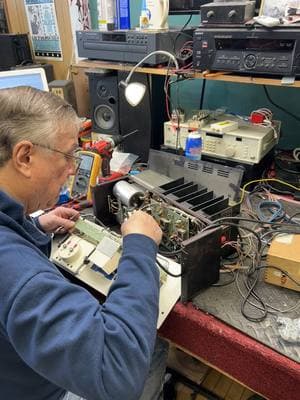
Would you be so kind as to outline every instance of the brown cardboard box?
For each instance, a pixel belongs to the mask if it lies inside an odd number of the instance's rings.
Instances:
[[[300,235],[290,234],[283,234],[275,237],[271,243],[267,256],[267,265],[277,267],[285,271],[295,280],[299,283],[300,281]],[[300,286],[294,282],[283,272],[274,268],[267,268],[265,271],[264,280],[269,283],[291,289],[298,291],[300,291]]]

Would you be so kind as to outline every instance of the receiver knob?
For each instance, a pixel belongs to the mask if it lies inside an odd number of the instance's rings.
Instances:
[[[214,11],[211,10],[207,12],[207,18],[210,19],[214,17],[215,15]]]
[[[237,13],[236,10],[231,10],[230,12],[229,10],[228,17],[230,19],[234,19],[232,18],[236,17]]]
[[[255,67],[257,60],[256,56],[253,54],[248,54],[244,59],[244,64],[246,68],[251,69]]]
[[[225,152],[226,156],[231,157],[233,157],[235,155],[236,151],[235,147],[231,145],[230,145],[225,148]]]

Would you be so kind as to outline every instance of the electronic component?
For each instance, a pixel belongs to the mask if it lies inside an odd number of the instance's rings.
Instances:
[[[271,267],[265,269],[264,280],[269,283],[291,289],[298,291],[300,291],[300,254],[299,250],[300,246],[300,236],[295,234],[280,234],[273,239],[269,248],[267,256],[267,264]],[[295,281],[290,279],[285,272],[287,272]]]
[[[154,31],[146,30],[140,31],[132,29],[133,30],[123,30],[107,31],[103,32],[94,30],[84,31],[77,31],[76,33],[78,52],[78,56],[93,59],[137,63],[150,53],[157,50],[162,50],[174,53],[174,43],[176,42],[176,50],[181,48],[185,43],[188,37],[193,35],[193,29],[185,29],[182,31],[178,29],[170,29],[162,31]],[[144,63],[151,66],[166,63],[170,60],[165,55],[155,54]]]
[[[117,268],[122,252],[122,237],[118,234],[87,220],[79,219],[76,223],[71,235],[53,249],[51,258],[54,263],[101,294],[106,295],[110,287],[117,275]],[[159,269],[160,273],[160,285],[159,314],[157,326],[159,328],[173,307],[180,296],[181,286],[181,278],[168,275],[163,269]],[[159,263],[168,271],[176,275],[180,274],[181,268],[179,264],[162,256],[158,256]]]
[[[54,80],[49,83],[49,88],[50,92],[51,92],[62,98],[67,102],[72,105],[75,110],[76,110],[76,100],[75,93],[74,82],[70,80]]]
[[[205,125],[200,130],[202,138],[202,155],[209,156],[226,160],[239,161],[248,164],[257,164],[278,142],[278,134],[280,127],[280,122],[273,121],[274,125],[265,126],[245,122],[241,123],[239,128],[237,122],[232,120],[227,120]],[[185,148],[186,140],[191,130],[189,121],[180,124],[178,129],[172,121],[168,121],[164,123],[164,145],[169,148],[174,149]]]
[[[100,172],[101,164],[101,159],[100,155],[90,151],[83,150],[78,152],[77,156],[81,158],[81,161],[78,169],[71,182],[70,189],[70,193],[72,198],[76,198],[86,196],[87,200],[91,200],[91,186],[96,184],[97,178]]]
[[[255,1],[235,1],[228,1],[215,0],[215,1],[201,6],[200,12],[202,24],[242,24],[246,22],[251,19],[254,15],[255,11]]]
[[[196,70],[208,70],[225,71],[252,74],[277,75],[282,76],[296,76],[300,75],[300,65],[299,61],[300,49],[300,29],[290,26],[278,27],[271,29],[261,28],[249,29],[243,26],[231,27],[208,27],[203,25],[194,32],[194,53],[193,65]]]
[[[234,239],[236,235],[234,228],[229,228],[225,231],[221,226],[202,231],[213,220],[220,217],[234,215],[239,211],[239,206],[234,204],[237,199],[242,173],[241,169],[221,166],[208,162],[188,160],[184,157],[150,149],[149,169],[128,177],[123,177],[117,180],[99,184],[92,188],[93,204],[94,213],[98,220],[115,225],[116,221],[122,223],[134,209],[140,209],[152,215],[160,226],[163,233],[159,252],[167,257],[174,257],[182,266],[183,272],[181,288],[181,301],[187,301],[197,294],[201,289],[210,285],[218,280],[221,250],[221,235],[229,241]],[[139,200],[134,202],[129,201],[132,193]],[[120,186],[122,195],[115,197],[121,191],[114,188]]]
[[[277,130],[272,126],[266,126],[251,124],[241,126],[237,129],[232,130],[222,133],[218,133],[214,128],[214,124],[204,128],[201,130],[203,141],[202,155],[203,154],[210,156],[219,157],[225,159],[239,161],[250,164],[259,163],[262,158],[278,143]]]
[[[210,124],[210,129],[215,132],[220,133],[224,133],[232,131],[236,129],[238,129],[238,122],[229,120],[226,120],[218,122]]]
[[[33,63],[31,51],[27,34],[0,34],[0,70],[9,70],[10,68],[23,63],[28,62]]]

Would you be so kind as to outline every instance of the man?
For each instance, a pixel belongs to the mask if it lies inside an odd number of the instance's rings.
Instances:
[[[159,273],[155,264],[156,253],[162,232],[152,217],[140,211],[133,214],[121,227],[123,238],[123,254],[119,263],[118,276],[102,306],[84,289],[67,281],[48,259],[50,248],[50,234],[59,227],[65,230],[71,230],[78,215],[76,211],[61,207],[43,215],[34,222],[28,215],[39,209],[46,209],[55,206],[61,187],[69,176],[75,173],[77,159],[75,153],[79,122],[73,109],[58,96],[26,87],[0,90],[0,313],[0,382],[1,398],[15,400],[37,400],[80,399],[94,400],[135,399],[140,398],[149,369],[155,343],[158,312],[159,282]],[[142,398],[151,398],[152,394],[146,393],[151,385],[151,381]]]

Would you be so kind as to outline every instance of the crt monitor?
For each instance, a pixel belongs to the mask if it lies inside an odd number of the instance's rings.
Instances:
[[[49,91],[48,85],[45,72],[43,68],[33,68],[31,69],[25,69],[4,71],[0,72],[0,89],[9,88],[19,86],[30,86],[40,90]]]

